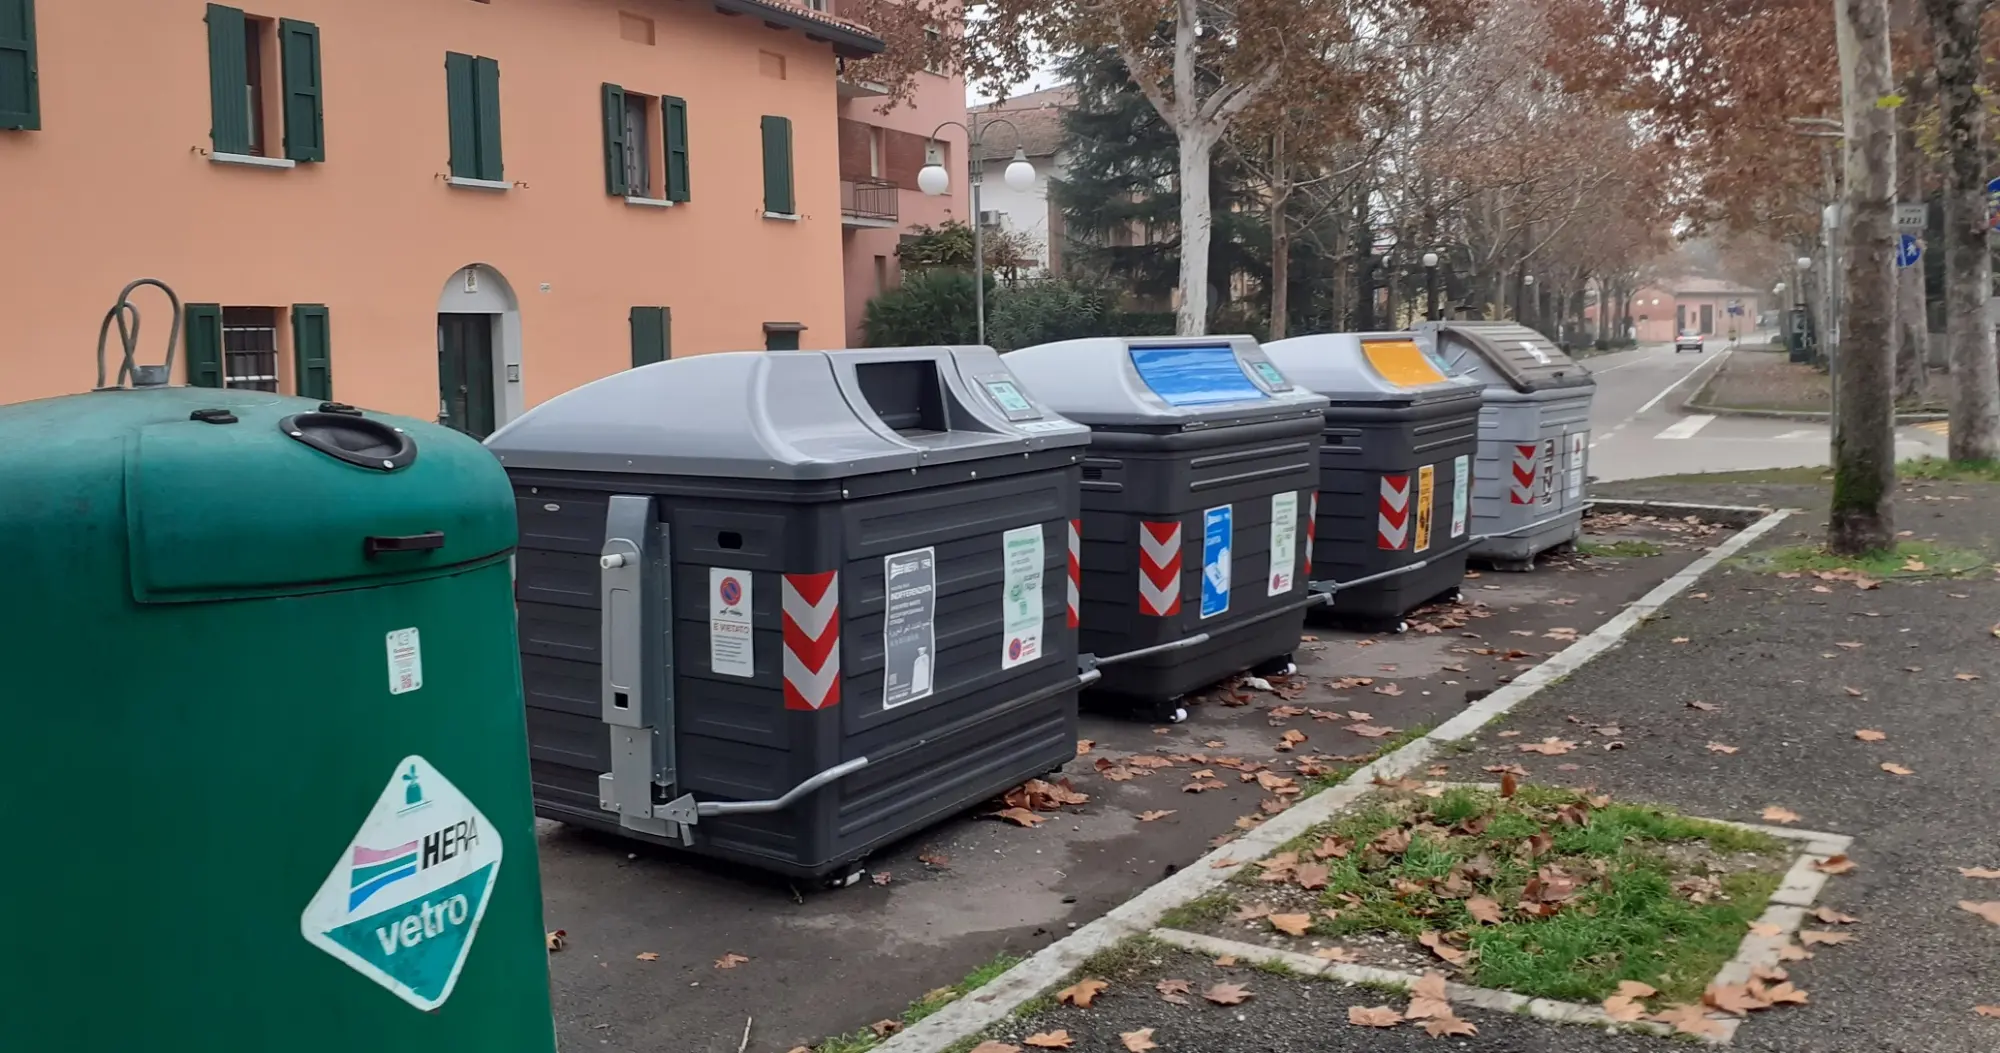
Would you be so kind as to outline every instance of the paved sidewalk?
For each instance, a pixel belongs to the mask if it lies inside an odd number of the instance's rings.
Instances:
[[[1928,566],[1864,590],[1851,581],[1785,576],[1732,563],[1717,569],[1614,649],[1437,758],[1459,778],[1476,778],[1485,765],[1522,764],[1534,781],[1593,787],[1623,800],[1653,801],[1695,815],[1755,822],[1772,806],[1796,813],[1799,826],[1853,835],[1854,872],[1830,879],[1818,902],[1858,918],[1847,943],[1812,948],[1816,957],[1787,966],[1811,1003],[1753,1015],[1735,1036],[1735,1047],[1760,1053],[1987,1053],[2000,1048],[2000,1020],[1975,1013],[1975,1006],[2000,1006],[2000,928],[1957,904],[2000,901],[2000,880],[1961,875],[1961,868],[2000,868],[2000,637],[2000,583],[1990,562],[2000,550],[2000,487],[1919,483],[1899,490],[1899,519],[1912,538],[1985,554],[1966,575],[1939,578]],[[1077,1051],[1122,1051],[1122,1034],[1151,1026],[1158,1050],[1245,1053],[1348,1048],[1465,1050],[1474,1053],[1574,1053],[1674,1048],[1660,1039],[1463,1009],[1478,1036],[1432,1039],[1411,1024],[1383,1031],[1349,1024],[1348,1006],[1407,1005],[1409,996],[1213,963],[1208,956],[1157,948],[1109,967],[1113,982],[1093,1008],[1051,1007],[1005,1025],[995,1037],[1016,1045],[1036,1033],[1064,1027]],[[1649,484],[1618,491],[1681,500],[1792,505],[1804,509],[1758,543],[1752,552],[1818,540],[1825,492],[1813,486]],[[1199,995],[1218,980],[1245,985],[1255,997],[1235,1007],[1212,1004]],[[1517,747],[1549,736],[1578,741],[1580,747],[1559,757],[1524,753]],[[1191,1005],[1170,1005],[1152,986],[1167,977],[1191,981]],[[1619,725],[1624,749],[1608,750],[1578,723]]]

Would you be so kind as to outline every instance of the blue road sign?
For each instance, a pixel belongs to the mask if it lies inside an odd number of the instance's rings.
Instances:
[[[1896,258],[1896,265],[1900,268],[1907,268],[1915,265],[1922,258],[1922,247],[1915,236],[1903,233],[1900,237]]]
[[[1989,228],[1993,230],[2000,230],[2000,178],[1995,178],[1987,183],[1987,189],[1989,212]]]

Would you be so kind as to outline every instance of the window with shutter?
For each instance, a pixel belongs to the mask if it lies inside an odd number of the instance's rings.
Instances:
[[[499,86],[497,60],[455,53],[446,53],[448,119],[450,140],[450,171],[453,177],[499,182],[504,179],[501,154]]]
[[[284,145],[285,157],[296,161],[315,162],[325,161],[319,29],[314,23],[282,18],[278,30],[283,83]]]
[[[669,308],[660,306],[634,306],[630,311],[631,349],[632,366],[637,367],[670,359],[670,333],[671,317]]]
[[[768,115],[762,118],[763,164],[765,211],[769,214],[791,217],[796,214],[793,179],[791,122],[788,118]]]
[[[253,147],[250,80],[245,14],[240,9],[210,3],[206,13],[211,101],[211,139],[214,152],[229,154],[249,154]]]
[[[300,397],[330,401],[333,396],[330,368],[330,338],[328,308],[319,304],[294,304],[291,309],[295,363],[294,393]]]
[[[497,60],[479,56],[474,61],[475,102],[477,113],[478,154],[479,178],[497,181],[504,179],[501,146],[499,76]]]
[[[223,386],[222,361],[222,307],[217,303],[191,303],[184,306],[185,327],[186,377],[189,386],[219,388]]]
[[[687,102],[679,97],[663,96],[662,103],[665,144],[666,180],[666,197],[671,201],[684,202],[690,201],[689,176],[689,162]]]
[[[623,197],[629,193],[629,183],[626,173],[625,154],[626,148],[625,93],[619,85],[604,83],[601,88],[604,163],[607,194]]]
[[[40,130],[37,60],[34,15],[34,0],[0,0],[0,130]]]

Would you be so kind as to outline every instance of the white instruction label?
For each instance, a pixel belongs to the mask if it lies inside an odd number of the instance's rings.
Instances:
[[[709,601],[709,634],[711,669],[715,674],[745,677],[754,677],[754,637],[752,621],[752,577],[750,571],[711,567],[710,572]]]
[[[1298,492],[1287,491],[1272,496],[1272,519],[1270,541],[1270,572],[1267,595],[1275,596],[1290,592],[1295,584],[1297,561]]]
[[[1470,457],[1461,455],[1454,459],[1453,492],[1453,512],[1451,521],[1450,534],[1451,538],[1458,538],[1466,534],[1469,500],[1470,470]]]
[[[388,632],[386,636],[389,688],[391,695],[416,691],[424,685],[419,631],[415,627]]]
[[[1044,552],[1043,527],[1032,525],[1007,531],[1003,535],[1003,646],[1000,668],[1008,669],[1036,660],[1042,656]]]

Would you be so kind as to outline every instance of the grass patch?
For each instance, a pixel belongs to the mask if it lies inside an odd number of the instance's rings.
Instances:
[[[1381,797],[1313,832],[1312,845],[1331,837],[1348,852],[1322,861],[1330,873],[1319,903],[1339,916],[1316,919],[1313,931],[1334,937],[1361,932],[1391,932],[1413,939],[1428,933],[1443,933],[1449,943],[1472,953],[1463,969],[1469,982],[1540,997],[1595,1003],[1626,979],[1656,985],[1669,1001],[1696,1001],[1780,882],[1788,852],[1783,842],[1763,834],[1635,805],[1615,804],[1554,787],[1523,786],[1512,800],[1474,789],[1452,788],[1435,799],[1405,794]],[[1499,923],[1481,923],[1467,907],[1476,896],[1493,900],[1501,911]]]
[[[957,984],[932,990],[910,1005],[898,1019],[903,1027],[911,1026],[940,1011],[947,1006],[991,982],[1023,960],[1019,957],[1003,954],[975,969]],[[887,1040],[887,1036],[877,1035],[872,1028],[865,1028],[848,1034],[829,1037],[813,1048],[813,1053],[868,1053]]]
[[[1990,483],[2000,482],[2000,462],[1985,461],[1956,463],[1940,458],[1925,457],[1899,463],[1897,473],[1899,480],[1916,480]]]
[[[1983,554],[1924,541],[1904,541],[1887,550],[1860,557],[1838,556],[1815,544],[1787,546],[1760,550],[1737,557],[1733,562],[1749,570],[1778,573],[1855,574],[1875,579],[1951,577],[1982,569],[1988,562]]]
[[[1343,783],[1361,768],[1381,758],[1426,735],[1436,726],[1432,723],[1421,723],[1381,740],[1361,761],[1343,765],[1322,775],[1306,779],[1303,785],[1304,793],[1301,800],[1311,797],[1324,790]]]
[[[1163,914],[1160,923],[1162,927],[1186,930],[1197,930],[1203,925],[1224,920],[1236,909],[1235,897],[1226,891],[1216,890],[1172,908]]]
[[[1647,541],[1632,539],[1623,539],[1611,541],[1596,541],[1588,539],[1579,539],[1574,547],[1580,555],[1619,558],[1632,558],[1656,556],[1662,554],[1664,550],[1660,545]]]

